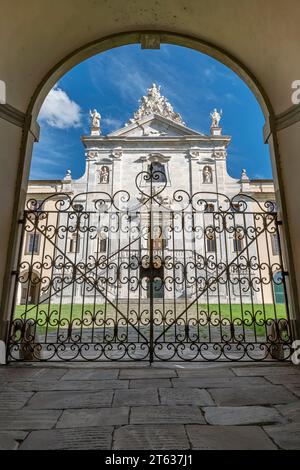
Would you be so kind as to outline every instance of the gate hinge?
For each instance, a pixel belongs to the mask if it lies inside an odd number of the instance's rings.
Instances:
[[[15,270],[11,271],[11,274],[14,275],[18,275],[19,273],[19,271],[18,270]]]
[[[281,225],[282,227],[283,223],[282,220],[276,220],[276,224],[279,225]]]
[[[282,275],[285,276],[289,276],[289,272],[287,271],[282,271]]]
[[[25,218],[20,218],[22,219],[18,219],[18,224],[23,224],[25,222]]]

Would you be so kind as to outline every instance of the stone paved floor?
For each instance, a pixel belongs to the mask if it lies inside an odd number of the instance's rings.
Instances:
[[[0,449],[227,449],[300,449],[300,367],[287,364],[243,364],[239,363],[171,364],[156,364],[152,366],[137,364],[64,364],[54,365],[29,364],[0,366]]]

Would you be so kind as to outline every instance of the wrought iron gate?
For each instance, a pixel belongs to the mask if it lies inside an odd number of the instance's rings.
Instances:
[[[132,360],[149,361],[286,360],[292,355],[292,343],[285,278],[280,244],[279,225],[274,203],[257,201],[248,195],[240,194],[232,198],[220,193],[199,192],[192,195],[182,190],[171,192],[160,172],[150,167],[150,171],[137,174],[132,192],[119,191],[112,195],[104,192],[82,193],[72,197],[66,193],[54,194],[43,201],[29,200],[20,225],[21,238],[19,257],[15,273],[14,305],[8,342],[8,360],[67,360],[107,361]]]

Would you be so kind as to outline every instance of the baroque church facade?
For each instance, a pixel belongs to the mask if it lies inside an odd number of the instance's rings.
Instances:
[[[263,239],[247,245],[246,228],[256,223],[250,213],[259,212],[267,201],[275,201],[274,189],[272,180],[249,179],[244,169],[239,179],[231,177],[227,170],[227,155],[230,150],[231,137],[222,133],[221,113],[215,109],[211,114],[210,135],[204,134],[189,128],[160,91],[160,87],[153,84],[141,99],[139,108],[125,126],[107,135],[101,134],[101,115],[95,110],[90,113],[91,123],[90,134],[81,137],[86,159],[85,173],[78,179],[73,179],[69,169],[62,181],[29,181],[27,204],[39,204],[39,210],[49,211],[48,224],[58,225],[57,207],[59,207],[59,227],[65,227],[64,235],[57,238],[55,244],[41,238],[38,232],[29,231],[24,241],[22,256],[25,269],[33,255],[37,261],[48,253],[51,259],[57,259],[65,253],[70,263],[51,265],[51,276],[45,274],[47,268],[37,267],[35,271],[36,282],[20,283],[16,303],[37,303],[50,294],[54,303],[91,302],[95,293],[85,282],[71,283],[61,292],[54,282],[41,288],[39,279],[55,278],[58,285],[72,278],[72,263],[83,265],[86,272],[92,271],[93,281],[97,278],[99,288],[97,302],[102,303],[101,294],[111,302],[118,302],[128,298],[136,301],[149,298],[147,271],[147,254],[151,243],[153,254],[161,265],[154,280],[154,297],[166,301],[197,298],[199,289],[209,286],[201,302],[220,303],[239,303],[242,296],[245,303],[273,303],[275,295],[272,282],[265,289],[251,281],[255,274],[246,262],[259,252],[268,257],[268,264],[277,262],[279,253],[276,239],[269,233],[272,250],[266,254],[266,243]],[[233,272],[240,252],[245,251],[245,265],[235,273],[230,282],[220,275],[217,284],[208,285],[210,279],[214,279],[218,266],[232,263]],[[233,230],[218,229],[221,218],[213,215],[226,211]],[[242,194],[248,205],[247,214],[239,210],[239,203],[234,203],[234,196]],[[75,218],[56,204],[58,200],[65,200],[66,207],[77,214]],[[247,286],[242,293],[243,283],[231,281],[235,277],[245,276]],[[156,234],[148,235],[149,222]],[[78,227],[78,213],[81,220]]]

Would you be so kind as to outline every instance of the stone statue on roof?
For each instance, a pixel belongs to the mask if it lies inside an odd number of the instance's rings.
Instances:
[[[180,124],[185,125],[181,117],[178,113],[174,112],[173,108],[166,98],[160,94],[160,86],[153,83],[151,87],[147,91],[147,95],[143,96],[139,101],[140,105],[139,109],[134,113],[134,117],[129,120],[129,124],[133,123],[139,120],[148,115],[157,114]]]
[[[222,110],[221,109],[219,113],[216,108],[215,108],[213,112],[210,113],[211,119],[212,117],[212,122],[211,127],[219,127],[219,123],[221,119],[222,114]]]
[[[91,131],[91,134],[94,135],[99,135],[100,133],[100,124],[101,116],[99,112],[95,109],[92,111],[90,110]]]

